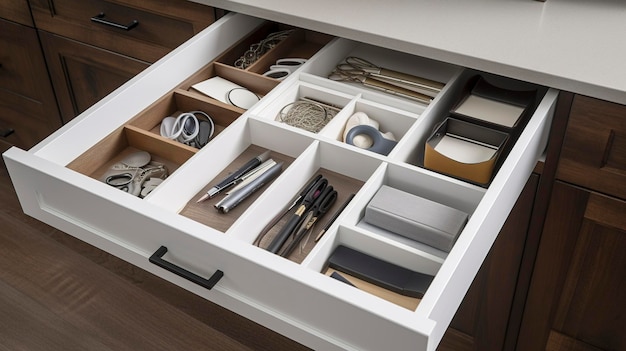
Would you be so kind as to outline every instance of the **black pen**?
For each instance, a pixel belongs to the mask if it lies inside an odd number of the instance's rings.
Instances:
[[[268,159],[270,154],[270,149],[262,154],[253,158],[237,170],[229,175],[220,182],[209,189],[206,194],[201,197],[197,202],[198,203],[211,198],[218,194],[220,192],[232,185],[242,176],[262,163]]]

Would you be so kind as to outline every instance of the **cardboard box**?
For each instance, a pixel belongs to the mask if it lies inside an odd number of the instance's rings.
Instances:
[[[424,167],[431,170],[455,177],[484,186],[489,183],[493,175],[499,157],[508,139],[508,134],[468,122],[447,117],[436,129],[428,139],[425,144]]]

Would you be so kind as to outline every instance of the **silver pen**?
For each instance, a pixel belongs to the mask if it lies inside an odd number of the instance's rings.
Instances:
[[[283,162],[279,162],[241,189],[229,195],[215,205],[216,209],[223,213],[227,213],[245,199],[279,174],[282,170]]]
[[[233,187],[224,194],[229,195],[237,191],[251,182],[255,179],[260,176],[271,167],[277,163],[273,159],[269,159],[258,166],[254,169],[247,173],[245,175],[238,179],[238,183]]]
[[[215,185],[207,191],[207,193],[200,198],[197,202],[198,203],[211,198],[218,194],[220,192],[236,183],[239,178],[268,159],[270,154],[270,150],[267,151],[260,155],[253,158],[241,167],[236,171],[225,178],[219,183]]]

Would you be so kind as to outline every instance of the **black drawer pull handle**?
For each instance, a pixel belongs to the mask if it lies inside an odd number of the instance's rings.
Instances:
[[[91,21],[107,25],[128,31],[135,27],[139,24],[138,20],[133,20],[130,24],[126,25],[121,24],[114,22],[105,19],[105,14],[106,13],[102,12],[97,15],[91,18]]]
[[[149,261],[154,264],[169,271],[182,277],[207,289],[211,290],[219,280],[223,277],[224,273],[220,270],[216,270],[212,276],[208,280],[176,265],[166,261],[162,257],[168,250],[165,246],[161,246],[154,254],[150,256]]]

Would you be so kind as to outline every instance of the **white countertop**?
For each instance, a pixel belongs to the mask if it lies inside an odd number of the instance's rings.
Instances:
[[[426,57],[615,102],[626,104],[626,3],[622,0],[548,0],[544,2],[529,0],[382,0],[192,0],[204,4],[369,43]]]

